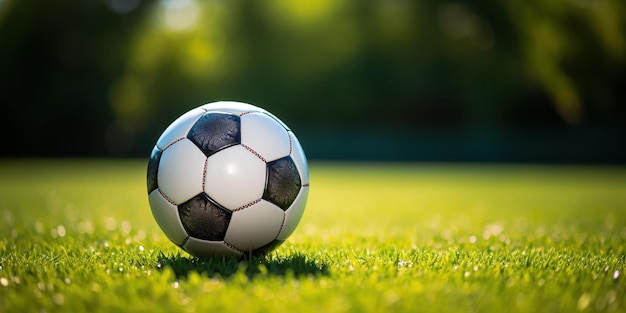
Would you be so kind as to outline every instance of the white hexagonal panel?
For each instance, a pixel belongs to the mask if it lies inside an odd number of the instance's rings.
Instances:
[[[263,109],[247,103],[232,101],[219,101],[215,102],[209,103],[199,107],[210,111],[214,111],[225,112],[235,114],[240,114],[246,112],[265,112],[265,110]]]
[[[200,257],[240,257],[242,254],[242,252],[230,248],[222,241],[208,241],[190,237],[186,243],[184,244],[183,249],[187,251],[195,256]]]
[[[159,188],[168,198],[178,205],[190,199],[203,191],[203,176],[206,157],[200,149],[188,139],[183,139],[173,144],[162,152],[157,175],[157,180]]]
[[[269,243],[276,238],[281,228],[283,221],[284,213],[280,208],[269,202],[262,200],[254,205],[233,213],[224,241],[241,250],[247,251],[259,248]]]
[[[285,213],[286,214],[284,223],[281,231],[277,238],[279,240],[283,241],[287,239],[295,230],[301,219],[303,215],[307,200],[308,199],[309,187],[303,187],[291,206]]]
[[[292,149],[291,154],[292,158],[298,169],[301,179],[301,183],[305,186],[309,184],[309,176],[308,165],[306,157],[304,152],[298,140],[292,131],[288,133],[291,138],[291,143]]]
[[[256,156],[241,145],[237,145],[220,151],[208,158],[206,168],[204,191],[214,200],[227,209],[234,210],[262,198],[266,177],[266,164]]]
[[[165,199],[161,194],[158,189],[156,189],[149,194],[149,203],[154,217],[158,225],[169,239],[175,244],[180,246],[188,236],[180,220],[177,207]]]
[[[163,150],[169,145],[173,142],[186,136],[189,130],[193,125],[205,112],[205,110],[201,108],[196,108],[187,112],[178,118],[168,126],[157,141],[156,146],[161,150]]]
[[[291,146],[289,136],[284,127],[271,117],[262,113],[251,113],[241,116],[241,142],[261,155],[267,162],[275,160],[289,155]]]

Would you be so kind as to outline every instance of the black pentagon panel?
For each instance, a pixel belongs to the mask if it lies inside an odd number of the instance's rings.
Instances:
[[[232,212],[213,202],[206,194],[202,193],[187,201],[178,206],[179,215],[184,228],[190,236],[200,239],[214,241],[219,241],[223,240],[232,216]]]
[[[251,251],[251,254],[256,257],[260,257],[272,251],[282,244],[285,241],[283,241],[276,239],[271,242],[263,246],[258,248]]]
[[[286,211],[296,198],[301,188],[301,180],[296,165],[290,156],[288,156],[283,158],[267,163],[267,178],[266,187],[262,198],[273,203],[285,211]]]
[[[158,188],[157,177],[159,164],[162,153],[163,152],[156,147],[153,148],[150,158],[148,162],[147,171],[147,189],[149,195],[153,191]]]
[[[241,143],[241,125],[239,116],[225,113],[207,112],[192,126],[186,137],[189,139],[202,150],[207,157],[222,149]]]

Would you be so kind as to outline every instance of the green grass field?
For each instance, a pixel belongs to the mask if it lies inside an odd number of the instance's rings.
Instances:
[[[52,161],[4,161],[0,161],[0,312],[52,312],[59,311],[102,312],[136,311],[155,312],[599,312],[626,312],[626,168],[536,166],[316,163],[311,166],[311,193],[303,220],[289,240],[266,258],[242,261],[196,260],[169,242],[156,225],[149,209],[145,187],[145,161],[56,160]]]

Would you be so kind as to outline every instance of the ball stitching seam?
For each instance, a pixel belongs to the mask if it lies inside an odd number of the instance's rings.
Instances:
[[[244,144],[241,144],[244,148],[256,156],[264,162],[267,163],[267,160],[256,151],[250,147]]]
[[[182,137],[178,138],[170,143],[164,147],[162,151],[164,151],[174,144],[187,138],[185,137]]]
[[[242,253],[246,252],[236,247],[229,243],[224,240],[223,243],[224,245],[233,250],[236,250],[234,251],[241,253],[239,254],[244,254]]]
[[[202,189],[204,192],[205,188],[205,183],[206,179],[207,171],[208,158],[205,158],[203,169],[202,182]]]
[[[289,133],[288,135],[289,141],[289,155],[291,155],[293,151],[292,137]]]
[[[161,196],[169,203],[175,206],[177,206],[177,204],[163,193],[160,188],[158,190]]]
[[[261,200],[260,198],[249,203],[237,208],[231,211],[233,212],[237,212],[243,210],[256,204],[260,202]]]
[[[283,216],[281,224],[279,230],[274,239],[274,240],[278,239],[278,237],[281,233],[284,227],[284,226],[286,219],[286,213],[287,212],[283,213]]]

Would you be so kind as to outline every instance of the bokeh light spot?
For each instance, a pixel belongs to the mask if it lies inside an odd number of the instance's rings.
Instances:
[[[492,27],[482,18],[471,11],[470,9],[463,5],[455,3],[447,3],[439,7],[437,16],[440,29],[446,35],[453,38],[467,38],[476,47],[482,50],[490,50],[495,44],[495,36]]]
[[[328,17],[330,12],[334,11],[341,2],[340,1],[326,0],[302,0],[298,1],[284,0],[273,0],[270,5],[284,18],[294,23],[305,24],[310,24],[326,17]]]
[[[173,31],[183,31],[192,29],[197,23],[200,17],[200,9],[196,1],[192,0],[163,0],[161,4],[163,8],[163,22],[166,27]]]

